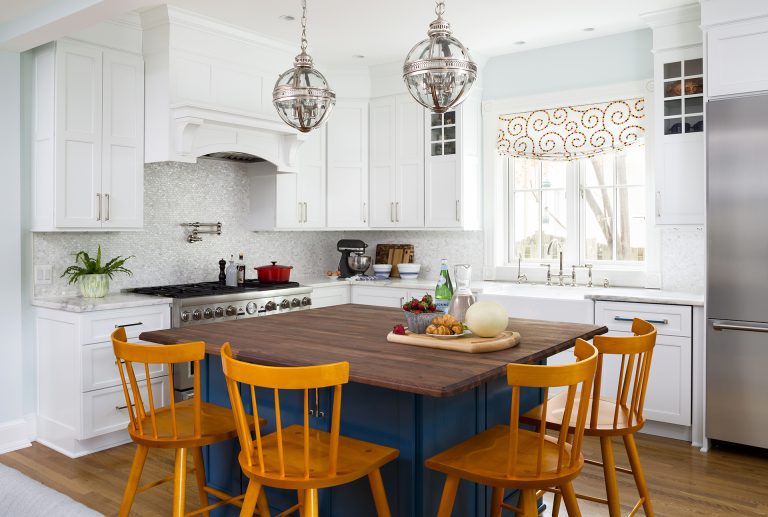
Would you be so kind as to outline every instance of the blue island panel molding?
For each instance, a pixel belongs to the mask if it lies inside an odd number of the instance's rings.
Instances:
[[[436,516],[445,476],[423,467],[425,459],[497,424],[508,423],[511,392],[503,376],[454,397],[437,398],[354,383],[344,385],[342,399],[341,433],[347,436],[396,448],[400,450],[400,456],[382,469],[382,476],[393,515],[405,517],[431,517]],[[353,483],[330,489],[320,489],[320,514],[325,517],[347,517],[376,516],[375,509],[367,477]],[[211,486],[233,493],[242,493],[247,485],[247,479],[242,475],[237,459],[239,444],[233,441],[208,447],[205,454],[207,479]],[[452,517],[476,517],[488,515],[490,492],[486,487],[462,480],[457,497]],[[230,405],[219,356],[208,356],[203,365],[202,393],[205,401],[229,407]],[[281,409],[284,426],[302,422],[303,403],[301,392],[280,391]],[[319,413],[310,418],[311,427],[329,431],[331,409],[330,390],[319,390]],[[296,503],[296,492],[267,488],[267,496],[273,512],[278,513]],[[267,433],[275,430],[272,390],[257,390],[259,416],[268,420]],[[525,411],[541,402],[541,390],[523,390],[520,410]],[[239,515],[236,507],[224,507],[211,512],[217,516]],[[250,399],[248,395],[244,400],[249,411]]]

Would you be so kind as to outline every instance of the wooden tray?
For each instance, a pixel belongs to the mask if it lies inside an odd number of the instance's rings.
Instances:
[[[406,331],[406,335],[400,335],[390,332],[386,338],[389,342],[441,349],[470,353],[484,353],[507,349],[515,346],[520,343],[520,333],[511,331],[504,331],[500,335],[493,338],[482,338],[474,336],[469,336],[452,339],[443,339],[431,337],[425,334],[416,334]]]
[[[414,246],[411,244],[378,244],[376,248],[375,263],[380,264],[390,264],[393,266],[389,277],[399,278],[400,276],[397,266],[400,263],[412,263],[414,256]]]

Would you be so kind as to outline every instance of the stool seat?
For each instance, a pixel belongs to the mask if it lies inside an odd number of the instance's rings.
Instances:
[[[399,451],[396,449],[339,435],[339,440],[336,473],[332,475],[329,471],[330,467],[329,460],[332,434],[312,428],[309,434],[309,462],[310,478],[302,479],[304,472],[303,458],[304,450],[303,426],[293,425],[283,429],[283,450],[285,461],[285,476],[280,475],[280,462],[277,445],[278,437],[276,432],[263,437],[262,442],[265,473],[256,465],[248,466],[246,453],[241,452],[239,458],[242,469],[248,477],[255,479],[265,485],[277,488],[306,489],[331,487],[345,484],[363,477],[398,457]],[[251,454],[255,457],[258,452],[254,449]]]
[[[617,405],[614,400],[600,399],[599,402],[596,421],[591,420],[595,401],[590,397],[587,415],[587,423],[583,434],[589,436],[617,436],[634,433],[642,428],[645,422],[644,418],[628,407]],[[567,403],[567,394],[563,392],[549,399],[547,406],[546,423],[547,428],[551,430],[559,430],[563,412]],[[530,425],[538,425],[542,418],[543,405],[538,405],[521,416],[521,422]],[[576,420],[575,414],[570,421],[570,429],[574,428]],[[578,404],[581,396],[577,395],[574,403]]]
[[[538,468],[538,448],[540,441],[540,434],[520,429],[518,433],[517,459],[513,476],[507,476],[507,463],[509,444],[509,425],[498,425],[426,460],[425,464],[428,468],[475,482],[492,486],[511,488],[520,488],[550,486],[557,486],[575,478],[584,464],[580,452],[577,461],[571,462],[571,444],[565,444],[561,463],[567,466],[558,472],[559,447],[556,438],[549,436],[544,437],[540,472]]]
[[[157,448],[187,448],[205,446],[236,438],[237,432],[233,414],[231,409],[208,403],[201,402],[200,436],[196,437],[194,431],[194,420],[195,416],[194,401],[190,399],[175,404],[175,415],[178,435],[176,439],[170,440],[173,434],[173,416],[170,406],[157,409],[155,413],[155,419],[158,431],[158,437],[154,438],[151,434],[140,433],[132,427],[129,428],[129,433],[134,442]],[[152,429],[151,415],[147,415],[141,419],[143,429]],[[260,419],[260,425],[266,425],[266,420]],[[253,424],[251,420],[251,429]]]

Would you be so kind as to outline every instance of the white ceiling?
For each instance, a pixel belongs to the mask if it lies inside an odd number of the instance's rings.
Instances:
[[[456,36],[475,53],[487,57],[608,35],[647,27],[638,15],[649,12],[693,3],[697,0],[447,0],[445,18],[451,22]],[[338,66],[387,63],[401,60],[415,43],[426,37],[426,29],[434,17],[434,1],[428,0],[308,0],[308,27],[309,51],[316,61]],[[300,7],[300,0],[168,0],[168,3],[293,44],[298,48]],[[295,16],[295,21],[284,21],[278,18],[284,14]],[[584,32],[586,27],[594,27],[594,32]],[[355,54],[365,55],[364,59],[353,58]],[[600,56],[585,56],[585,60]]]

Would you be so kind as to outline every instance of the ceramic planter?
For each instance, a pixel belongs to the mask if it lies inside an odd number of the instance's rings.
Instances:
[[[105,274],[91,274],[80,277],[78,281],[79,283],[82,296],[86,298],[100,298],[105,296],[109,290],[109,276]]]

